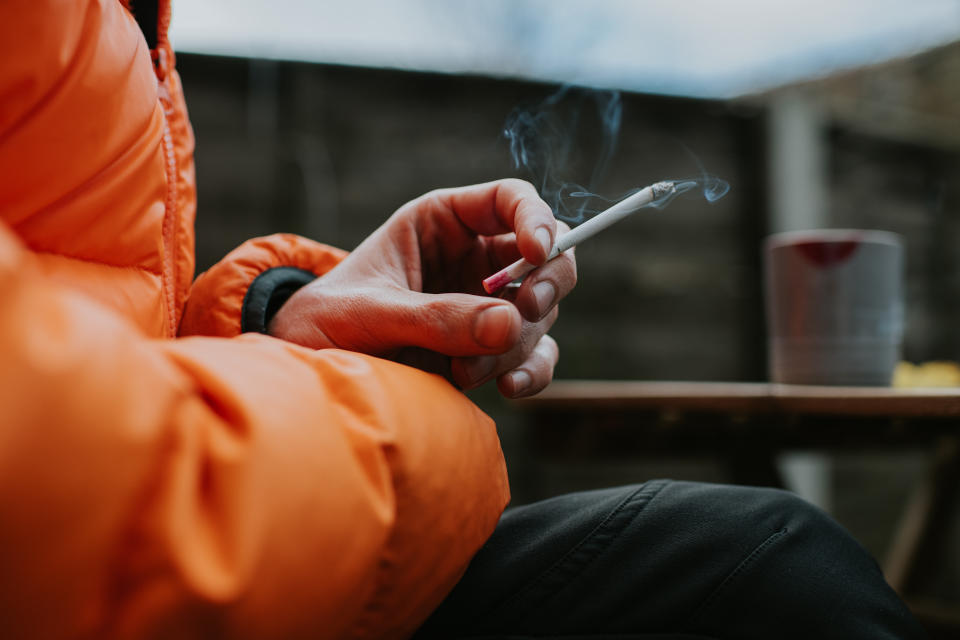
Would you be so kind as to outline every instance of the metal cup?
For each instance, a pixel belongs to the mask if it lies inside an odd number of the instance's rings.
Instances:
[[[792,384],[862,386],[885,386],[890,384],[894,368],[899,359],[904,329],[903,275],[904,251],[901,236],[887,231],[826,229],[780,233],[767,238],[764,245],[766,304],[769,343],[769,368],[772,382]]]

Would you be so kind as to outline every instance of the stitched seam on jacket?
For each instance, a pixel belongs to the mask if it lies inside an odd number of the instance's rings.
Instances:
[[[539,575],[509,598],[494,608],[490,615],[503,615],[503,611],[520,606],[520,601],[556,575],[566,572],[568,579],[580,574],[592,561],[601,556],[607,548],[607,542],[613,539],[628,526],[659,493],[669,483],[665,479],[645,483],[627,496],[599,523],[572,548]],[[607,530],[612,522],[633,502],[638,502],[638,507],[628,520],[615,529]],[[584,552],[586,547],[591,556],[580,560],[575,572],[571,573],[569,567],[565,566],[571,562],[574,557]],[[589,547],[600,543],[604,545],[595,551],[589,551]]]
[[[168,309],[167,316],[167,334],[171,337],[176,335],[176,327],[175,289],[177,285],[176,278],[176,248],[173,243],[175,239],[177,217],[176,188],[176,161],[169,121],[166,115],[166,110],[164,104],[164,133],[163,137],[164,159],[164,164],[167,180],[167,196],[165,202],[165,211],[163,223],[163,271],[162,284]]]
[[[726,590],[729,585],[754,564],[766,549],[779,540],[788,533],[788,527],[783,527],[771,535],[753,550],[720,584],[694,612],[688,621],[687,628],[691,627],[700,618],[701,614],[709,609],[720,597]]]

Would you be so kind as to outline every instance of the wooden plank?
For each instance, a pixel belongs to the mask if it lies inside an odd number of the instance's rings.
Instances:
[[[665,409],[728,412],[744,414],[795,414],[879,417],[942,417],[960,416],[960,388],[916,388],[803,386],[759,383],[669,382],[566,380],[555,382],[537,396],[517,401],[519,407],[526,410],[569,408],[589,409]]]
[[[765,413],[775,410],[769,384],[692,382],[645,382],[631,381],[567,380],[554,382],[538,395],[517,402],[521,408],[526,409],[579,407],[586,408],[659,408],[685,410],[707,410],[720,412]]]
[[[846,387],[770,385],[777,408],[784,413],[858,416],[871,417],[928,417],[935,418],[960,416],[960,388],[901,388],[879,387]]]

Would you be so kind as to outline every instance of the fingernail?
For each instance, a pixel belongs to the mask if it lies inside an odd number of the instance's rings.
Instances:
[[[512,393],[515,395],[523,392],[532,384],[532,377],[525,371],[519,370],[509,374],[512,388]]]
[[[533,285],[532,293],[536,301],[538,309],[542,317],[552,307],[556,296],[556,289],[552,283],[548,281],[543,281]]]
[[[545,254],[549,255],[549,254],[552,249],[552,243],[550,231],[544,227],[539,227],[535,232],[535,238],[540,243],[544,250]]]
[[[481,356],[473,359],[468,363],[464,365],[464,373],[473,385],[478,383],[489,376],[493,371],[496,361],[495,356]]]
[[[499,305],[484,310],[477,318],[474,329],[474,337],[477,343],[483,347],[492,348],[502,347],[511,329],[511,311],[506,305]]]

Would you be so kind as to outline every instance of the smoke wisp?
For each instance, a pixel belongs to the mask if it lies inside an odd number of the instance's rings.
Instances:
[[[604,197],[596,192],[614,154],[622,119],[622,105],[619,92],[594,90],[565,86],[532,108],[518,108],[509,115],[504,127],[504,136],[508,141],[515,168],[524,170],[557,217],[574,226],[643,188],[638,187],[612,198]],[[708,202],[719,200],[729,191],[729,183],[707,173],[697,157],[687,148],[680,144],[699,169],[699,175],[677,179],[666,179],[676,184],[674,192],[646,206],[662,209],[680,195],[699,189]],[[578,173],[588,177],[585,185],[568,178]]]
[[[515,168],[524,170],[557,217],[571,223],[577,223],[597,212],[594,201],[597,196],[593,191],[603,176],[614,152],[622,118],[622,108],[619,92],[586,90],[565,86],[533,108],[518,108],[510,114],[504,126],[504,135],[508,141]],[[589,174],[586,184],[572,181],[568,177],[579,171],[583,175]]]

